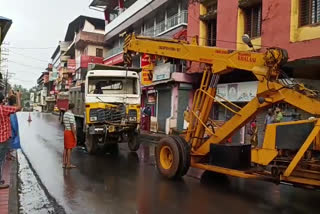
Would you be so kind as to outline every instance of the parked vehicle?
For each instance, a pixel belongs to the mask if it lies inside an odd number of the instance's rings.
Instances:
[[[94,154],[99,150],[105,151],[109,149],[112,150],[117,147],[117,143],[121,142],[125,139],[128,139],[128,146],[131,151],[136,151],[140,145],[136,138],[139,133],[140,113],[140,84],[138,72],[141,70],[129,68],[98,65],[90,64],[87,76],[85,82],[80,86],[71,88],[69,92],[69,101],[75,104],[74,112],[76,117],[77,124],[78,138],[80,142],[85,142],[86,149],[90,154]]]

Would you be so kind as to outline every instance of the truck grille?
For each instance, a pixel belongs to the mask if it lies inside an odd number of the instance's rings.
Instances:
[[[93,117],[97,117],[97,122],[103,122],[105,118],[105,111],[102,109],[91,109],[90,112],[90,118]]]
[[[124,105],[119,105],[115,108],[111,108],[105,109],[105,120],[109,122],[116,123],[121,123],[121,119],[126,117],[126,109]]]

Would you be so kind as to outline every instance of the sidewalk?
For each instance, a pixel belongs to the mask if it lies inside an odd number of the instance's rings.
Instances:
[[[11,213],[9,214],[14,214],[18,213],[18,202],[17,181],[16,177],[17,175],[17,160],[14,160],[10,161],[6,160],[3,169],[3,178],[6,182],[10,184],[10,187],[7,189],[1,189],[0,192],[0,213],[2,214],[6,214]],[[15,156],[16,158],[16,153]]]

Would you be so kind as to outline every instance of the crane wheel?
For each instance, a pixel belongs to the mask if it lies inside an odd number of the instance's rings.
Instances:
[[[160,174],[170,179],[183,177],[182,176],[188,171],[190,164],[190,153],[188,153],[188,146],[186,142],[181,139],[176,138],[178,137],[170,137],[172,136],[161,139],[155,150],[156,163],[158,170]]]
[[[177,172],[176,177],[177,178],[179,178],[183,176],[188,172],[190,165],[191,161],[191,157],[190,155],[191,151],[191,147],[190,146],[185,140],[185,139],[179,136],[171,136],[178,144],[178,146],[181,158],[180,161],[180,163],[183,167],[180,168],[180,171]]]

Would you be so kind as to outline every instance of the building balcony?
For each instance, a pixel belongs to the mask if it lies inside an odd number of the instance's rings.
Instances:
[[[147,29],[144,32],[140,33],[144,36],[148,36],[153,37],[160,36],[165,33],[170,31],[181,25],[187,25],[188,21],[188,12],[187,10],[183,10],[183,11],[165,19],[165,20],[152,27]]]
[[[104,36],[103,34],[88,32],[81,31],[76,35],[74,43],[75,43],[77,48],[84,49],[88,44],[100,46],[103,46],[104,42]]]
[[[76,70],[80,68],[88,68],[88,64],[90,63],[99,64],[103,64],[103,57],[89,56],[82,55],[76,58]]]
[[[123,47],[116,47],[118,48],[113,48],[108,50],[106,56],[105,60],[106,59],[108,59],[120,54],[123,52]]]
[[[62,55],[60,57],[60,61],[63,62],[67,62],[68,60],[69,58],[70,60],[70,56]]]

